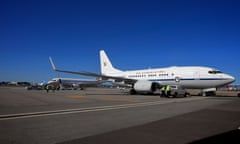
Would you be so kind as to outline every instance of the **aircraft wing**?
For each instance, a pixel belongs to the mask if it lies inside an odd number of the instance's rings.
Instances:
[[[119,81],[125,81],[127,83],[132,84],[136,82],[138,80],[125,78],[124,77],[120,77],[108,76],[100,74],[89,72],[84,72],[86,71],[80,72],[73,71],[63,70],[57,69],[51,57],[49,57],[50,62],[52,67],[54,71],[66,73],[76,74],[80,75],[89,76],[105,79],[113,79]]]

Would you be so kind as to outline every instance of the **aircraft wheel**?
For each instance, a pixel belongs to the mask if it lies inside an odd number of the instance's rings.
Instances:
[[[178,96],[178,93],[176,92],[172,95],[174,98]]]
[[[137,92],[133,89],[132,89],[129,91],[130,95],[135,95],[136,93]]]

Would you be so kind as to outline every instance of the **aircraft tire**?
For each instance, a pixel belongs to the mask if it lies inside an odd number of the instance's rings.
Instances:
[[[172,96],[175,98],[179,95],[178,94],[176,91]]]
[[[130,95],[135,95],[136,93],[137,92],[133,89],[132,88],[129,92]]]

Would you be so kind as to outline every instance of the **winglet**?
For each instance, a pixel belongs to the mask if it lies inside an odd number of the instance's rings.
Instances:
[[[57,70],[55,64],[54,65],[53,61],[51,57],[49,57],[50,62],[53,69],[55,72]]]

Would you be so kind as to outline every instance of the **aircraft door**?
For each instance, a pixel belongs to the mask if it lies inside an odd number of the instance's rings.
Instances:
[[[193,75],[193,76],[195,80],[199,80],[200,78],[200,72],[199,71],[195,71]]]

